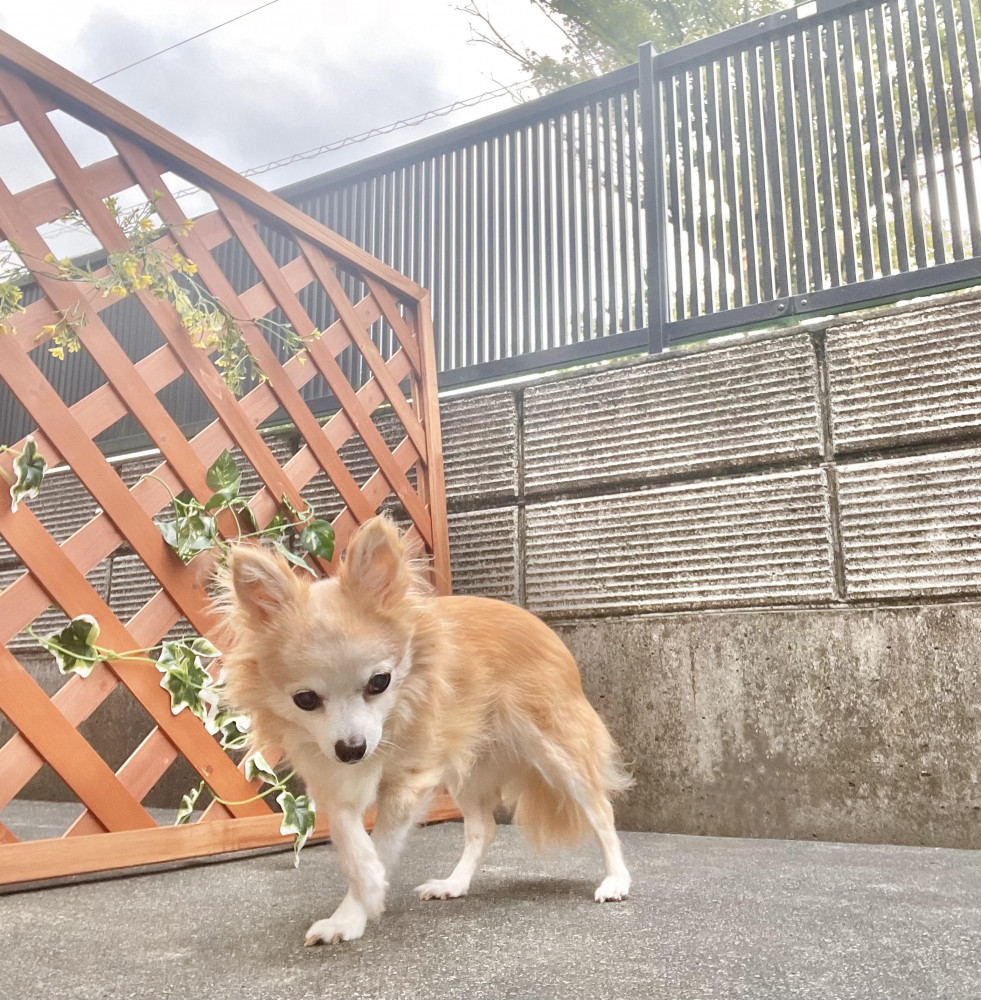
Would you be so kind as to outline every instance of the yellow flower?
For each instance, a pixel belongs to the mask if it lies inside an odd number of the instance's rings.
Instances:
[[[142,218],[139,223],[140,229],[145,232],[150,230],[154,227],[152,221],[148,218]]]
[[[65,357],[64,350],[61,346],[57,346],[49,349],[49,353],[54,357],[59,360],[63,361]]]

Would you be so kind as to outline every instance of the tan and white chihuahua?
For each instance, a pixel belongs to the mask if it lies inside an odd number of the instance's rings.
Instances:
[[[229,705],[251,716],[254,747],[281,747],[327,819],[349,891],[331,917],[315,921],[306,933],[306,945],[352,940],[362,936],[368,919],[382,914],[389,874],[411,826],[420,819],[435,788],[445,784],[463,813],[465,849],[450,877],[428,881],[415,890],[423,900],[463,896],[495,834],[495,807],[502,801],[513,810],[513,819],[535,845],[574,844],[594,833],[602,851],[606,876],[594,893],[597,902],[626,899],[631,883],[614,825],[610,794],[630,786],[612,739],[583,693],[576,663],[557,635],[531,613],[503,602],[465,596],[435,597],[390,520],[377,516],[358,529],[336,576],[315,582],[294,574],[282,559],[256,546],[237,546],[220,578],[227,623],[223,671]],[[378,818],[371,838],[365,831],[362,814],[375,802]]]

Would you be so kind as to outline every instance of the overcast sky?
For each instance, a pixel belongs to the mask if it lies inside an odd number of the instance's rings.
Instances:
[[[470,43],[469,17],[457,9],[465,0],[276,0],[271,5],[100,83],[99,87],[237,170],[244,170],[516,82],[520,75],[513,61],[486,45]],[[135,4],[130,0],[6,0],[0,7],[0,28],[90,81],[261,5],[266,0],[169,0],[162,4]],[[507,96],[432,122],[255,177],[262,186],[275,188],[511,105]],[[562,37],[527,0],[487,0],[496,21],[514,40],[557,52]],[[18,156],[17,147],[0,142],[5,178]],[[20,157],[24,179],[31,179],[31,163]]]

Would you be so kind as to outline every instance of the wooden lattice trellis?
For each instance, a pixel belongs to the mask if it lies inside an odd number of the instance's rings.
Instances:
[[[260,526],[275,516],[283,496],[300,508],[300,490],[324,472],[345,505],[332,521],[339,554],[357,524],[372,516],[392,493],[432,555],[436,586],[449,588],[449,560],[430,304],[426,291],[317,223],[18,42],[0,32],[0,128],[21,129],[54,178],[14,194],[0,162],[0,238],[19,249],[43,296],[15,318],[14,331],[0,336],[0,376],[36,424],[34,437],[49,466],[66,462],[102,510],[60,545],[24,503],[13,513],[6,491],[0,492],[0,533],[24,570],[0,595],[0,708],[18,732],[0,748],[0,811],[47,762],[86,808],[60,839],[20,841],[0,822],[0,885],[281,843],[280,818],[263,800],[227,806],[212,802],[198,823],[159,828],[141,802],[176,757],[182,755],[222,799],[239,802],[255,795],[251,784],[191,712],[175,714],[151,664],[121,661],[99,664],[88,678],[71,677],[50,699],[5,645],[54,603],[69,617],[92,613],[102,625],[100,644],[118,651],[148,648],[184,619],[202,636],[214,631],[206,584],[214,564],[207,552],[185,565],[168,546],[151,518],[185,487],[203,502],[211,494],[205,470],[224,449],[238,448],[262,484],[249,503]],[[314,286],[331,302],[333,321],[308,349],[309,363],[280,359],[253,324],[241,322],[245,340],[267,379],[238,400],[226,387],[208,354],[192,345],[171,303],[144,292],[136,294],[164,340],[162,346],[134,364],[99,317],[113,297],[84,303],[87,322],[79,333],[83,349],[105,375],[105,384],[71,406],[58,397],[31,357],[62,310],[76,309],[80,288],[53,277],[40,228],[76,210],[107,253],[131,245],[104,198],[137,187],[170,229],[160,247],[177,248],[197,265],[200,281],[236,317],[282,316],[302,336],[315,328],[299,293]],[[124,685],[151,716],[155,727],[115,773],[78,731],[78,727],[117,686]],[[85,575],[118,550],[135,553],[160,587],[131,619],[121,621]],[[92,440],[126,413],[137,419],[161,455],[153,475],[128,488]],[[155,394],[186,372],[209,402],[215,420],[189,440]],[[100,133],[114,146],[115,156],[82,166],[49,113],[57,109]],[[257,427],[276,411],[284,411],[299,433],[300,449],[281,467]],[[260,278],[237,293],[211,251],[236,239]],[[208,192],[217,208],[184,231],[184,214],[173,194],[175,177]],[[323,425],[313,416],[300,391],[317,373],[323,376],[341,409]],[[337,453],[347,441],[360,439],[378,468],[360,486]],[[346,377],[336,357],[358,350],[371,377],[357,389]],[[403,431],[396,447],[389,447],[371,416],[384,403]],[[256,227],[261,224],[288,244],[293,258],[280,268]],[[370,334],[383,327],[391,349],[385,358]],[[359,301],[351,301],[344,287],[363,289]],[[0,468],[11,471],[10,453],[0,456]]]

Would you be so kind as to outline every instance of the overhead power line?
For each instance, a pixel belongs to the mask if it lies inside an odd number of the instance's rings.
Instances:
[[[268,2],[207,29],[148,55],[136,61],[90,81],[90,83],[95,84],[142,64],[158,56],[171,51],[181,46],[204,36],[267,7],[279,2],[279,0],[268,0]]]

